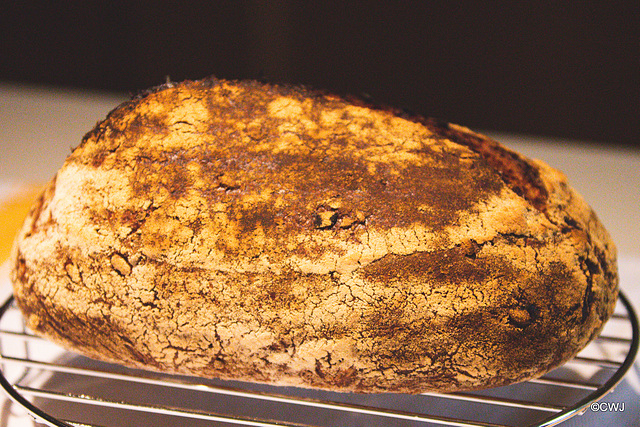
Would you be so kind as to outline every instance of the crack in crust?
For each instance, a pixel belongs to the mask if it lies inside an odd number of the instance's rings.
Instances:
[[[468,390],[503,385],[538,376],[572,357],[597,334],[613,310],[617,294],[615,247],[595,215],[556,170],[515,153],[468,129],[299,88],[210,79],[197,82],[171,83],[148,91],[115,109],[82,140],[35,205],[14,246],[12,276],[16,299],[31,327],[36,332],[86,355],[135,367],[211,377],[358,392],[408,392]]]

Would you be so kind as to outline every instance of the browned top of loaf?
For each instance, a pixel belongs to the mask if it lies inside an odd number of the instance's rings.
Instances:
[[[362,103],[350,103],[337,97],[296,87],[266,86],[256,82],[225,82],[207,80],[161,87],[116,109],[88,135],[69,160],[105,170],[129,167],[128,180],[132,198],[152,197],[155,206],[196,197],[202,203],[187,223],[195,231],[202,217],[218,218],[225,234],[244,237],[243,247],[263,247],[265,239],[277,243],[304,230],[329,230],[346,238],[365,223],[373,228],[411,227],[415,223],[427,224],[433,232],[454,224],[461,212],[467,212],[481,201],[498,196],[506,185],[541,210],[545,209],[546,193],[536,170],[517,154],[466,129],[433,120],[399,115],[397,111],[370,108]],[[120,218],[108,218],[110,223],[128,224],[134,232],[141,224],[140,212],[112,212]],[[220,249],[229,256],[236,256],[235,238],[218,239]],[[299,246],[286,248],[286,256],[311,253],[315,246],[300,242]],[[169,237],[160,229],[146,244],[162,248]]]

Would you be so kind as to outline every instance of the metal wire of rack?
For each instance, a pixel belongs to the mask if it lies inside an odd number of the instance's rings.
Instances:
[[[171,426],[176,425],[240,425],[260,427],[357,425],[430,426],[438,425],[475,427],[554,426],[584,411],[592,403],[602,398],[618,384],[634,362],[638,349],[639,335],[638,320],[628,299],[621,292],[616,312],[600,336],[571,361],[540,378],[496,389],[470,393],[406,395],[363,395],[306,390],[160,374],[130,369],[77,356],[33,335],[27,330],[11,296],[0,308],[0,385],[14,402],[25,409],[37,423],[57,427],[103,427],[153,425]]]

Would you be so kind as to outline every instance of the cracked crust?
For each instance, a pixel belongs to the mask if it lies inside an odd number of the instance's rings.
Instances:
[[[591,209],[558,172],[541,163],[523,157],[468,129],[297,88],[210,79],[158,87],[116,108],[83,139],[34,206],[13,248],[15,297],[30,326],[37,333],[88,356],[140,368],[210,377],[356,392],[444,392],[500,386],[538,376],[568,360],[594,338],[612,312],[618,294],[615,247]]]

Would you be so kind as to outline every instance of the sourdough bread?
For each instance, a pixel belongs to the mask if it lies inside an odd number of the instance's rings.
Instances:
[[[618,295],[615,245],[590,207],[567,183],[565,176],[540,161],[530,160],[466,128],[297,87],[207,79],[157,87],[116,108],[85,137],[46,188],[31,211],[13,248],[13,278],[16,299],[33,331],[83,355],[139,368],[198,376],[354,392],[445,392],[499,386],[539,376],[568,360],[596,336],[613,310]]]

